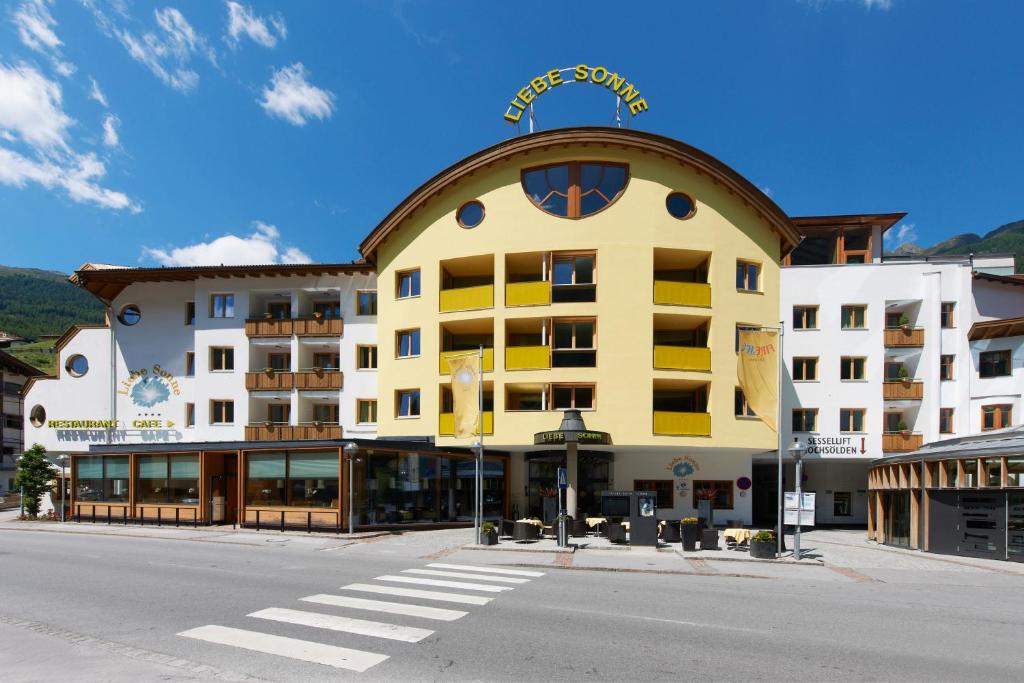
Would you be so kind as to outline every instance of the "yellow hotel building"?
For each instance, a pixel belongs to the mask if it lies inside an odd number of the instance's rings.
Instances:
[[[543,515],[558,466],[568,466],[581,513],[599,510],[601,490],[658,490],[659,517],[682,516],[696,511],[695,489],[710,485],[717,490],[716,521],[751,522],[751,456],[776,448],[776,433],[747,411],[737,385],[737,327],[779,325],[780,261],[800,239],[787,215],[755,186],[718,160],[681,142],[634,130],[589,127],[554,130],[518,137],[480,151],[439,173],[406,198],[362,241],[361,253],[378,268],[378,434],[380,438],[432,437],[439,448],[469,445],[474,439],[454,439],[447,355],[485,347],[485,448],[511,454],[507,483],[512,515]],[[557,428],[564,409],[579,409],[588,428],[611,433],[613,445],[582,448],[577,463],[565,463],[565,448],[532,446],[534,433]]]

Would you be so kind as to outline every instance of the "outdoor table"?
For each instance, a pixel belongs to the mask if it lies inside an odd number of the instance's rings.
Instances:
[[[752,530],[741,528],[726,528],[723,533],[723,538],[731,538],[738,544],[745,542],[749,542],[753,535]]]
[[[515,521],[518,523],[522,523],[531,524],[540,528],[545,527],[542,521],[538,519],[521,519]]]
[[[604,523],[608,520],[603,517],[586,517],[585,521],[589,528],[593,528],[598,526],[603,523]]]

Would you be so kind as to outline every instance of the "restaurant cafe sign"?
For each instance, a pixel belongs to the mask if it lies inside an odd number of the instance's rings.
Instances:
[[[530,80],[528,84],[518,91],[510,103],[504,115],[506,121],[513,124],[518,123],[523,113],[538,96],[565,84],[586,82],[603,87],[611,91],[627,105],[631,115],[635,117],[638,113],[649,110],[645,99],[641,97],[639,89],[622,74],[614,72],[603,66],[590,66],[586,64],[578,64],[573,68],[553,69]]]

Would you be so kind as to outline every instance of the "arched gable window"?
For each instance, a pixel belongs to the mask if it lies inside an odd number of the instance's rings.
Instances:
[[[628,166],[624,164],[604,162],[570,162],[522,170],[522,183],[525,193],[538,208],[552,215],[570,218],[580,218],[594,214],[616,201],[624,190],[629,178]]]

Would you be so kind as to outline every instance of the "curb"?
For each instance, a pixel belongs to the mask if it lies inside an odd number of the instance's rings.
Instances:
[[[101,525],[91,526],[78,530],[59,523],[49,523],[30,526],[20,526],[21,523],[0,523],[0,531],[22,531],[48,533],[78,534],[85,536],[111,536],[168,540],[184,540],[218,542],[214,540],[226,536],[242,536],[280,538],[320,538],[355,542],[386,536],[397,535],[390,531],[356,533],[352,536],[294,531],[253,530],[249,529],[217,530],[209,528],[175,527],[164,527],[166,531],[188,532],[189,536],[169,536],[151,532],[155,529],[160,531],[161,527],[136,525]],[[150,533],[122,533],[129,530],[142,530]]]
[[[565,549],[549,549],[545,548],[537,549],[528,546],[524,547],[502,547],[474,544],[468,544],[460,548],[463,550],[475,550],[505,552],[526,552],[550,554],[573,554],[578,550],[577,546],[571,546]]]

